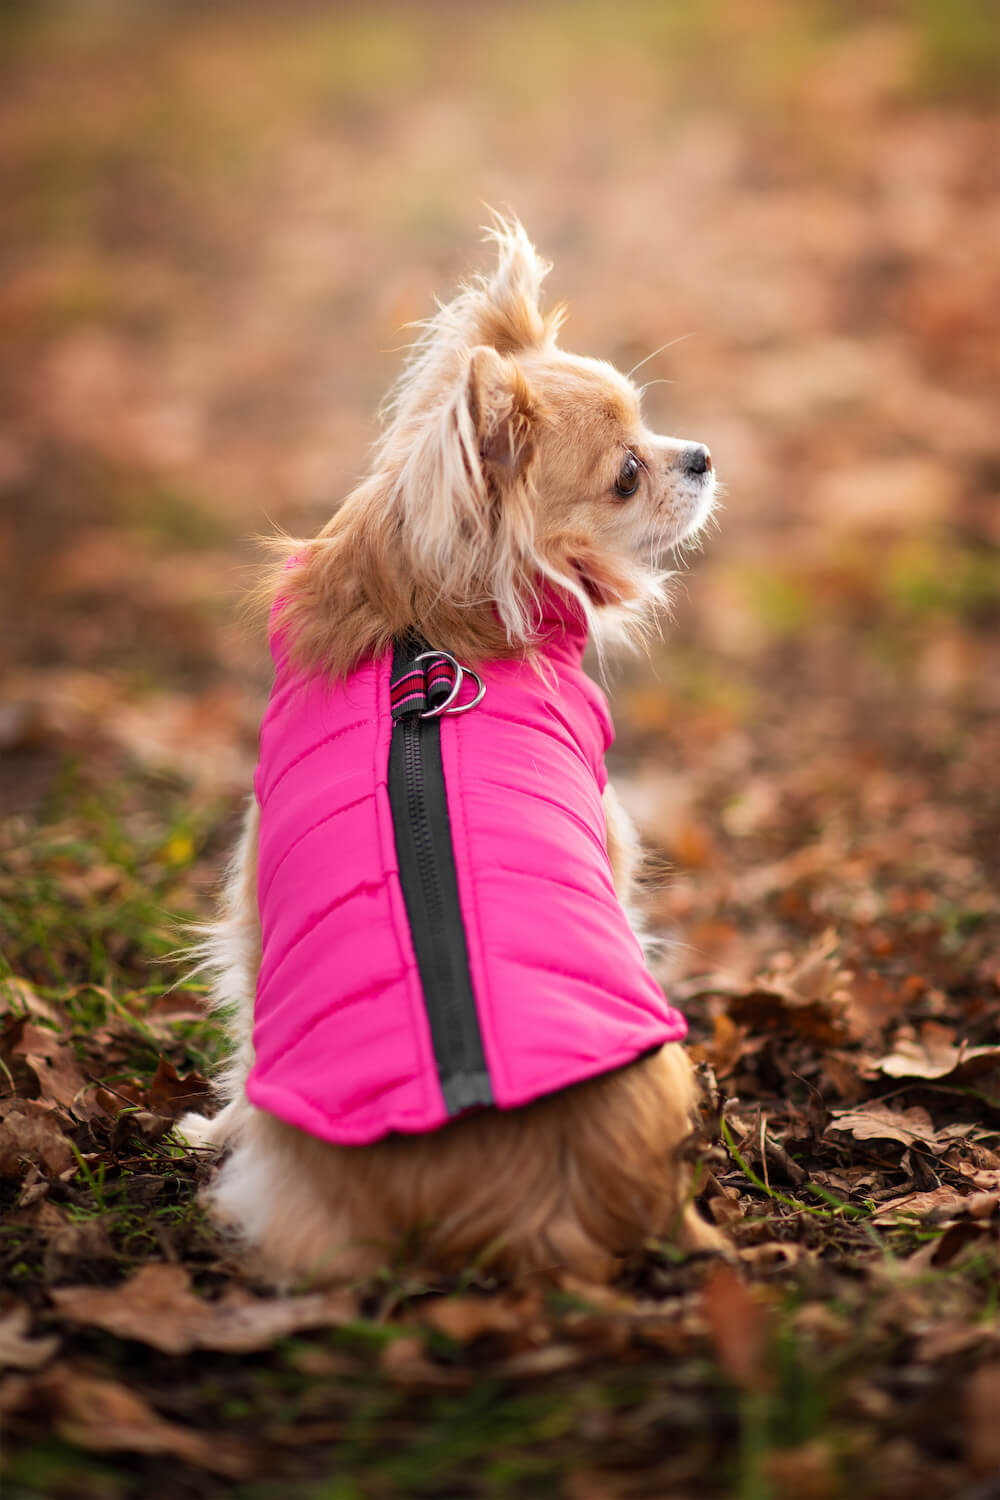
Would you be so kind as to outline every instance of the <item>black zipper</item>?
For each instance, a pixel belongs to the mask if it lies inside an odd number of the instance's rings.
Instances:
[[[441,749],[441,719],[420,716],[429,701],[417,695],[394,721],[389,754],[388,786],[402,889],[427,1012],[439,1080],[449,1117],[493,1101],[469,967],[467,943],[459,898]],[[392,682],[413,672],[415,657],[428,647],[409,641],[397,644],[393,663]]]

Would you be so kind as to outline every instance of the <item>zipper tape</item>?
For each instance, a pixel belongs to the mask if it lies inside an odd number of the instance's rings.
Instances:
[[[433,653],[423,641],[411,636],[395,644],[390,691],[393,728],[390,744],[388,784],[400,878],[443,1097],[450,1117],[495,1102],[486,1063],[469,965],[466,936],[461,912],[441,748],[441,719],[432,713],[449,700],[455,686],[455,671],[450,661]]]

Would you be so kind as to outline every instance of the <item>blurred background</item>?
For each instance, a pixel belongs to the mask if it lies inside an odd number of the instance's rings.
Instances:
[[[514,209],[554,266],[548,296],[571,302],[565,346],[630,366],[667,344],[642,370],[652,425],[709,443],[727,490],[720,528],[685,566],[672,627],[648,659],[615,667],[611,687],[619,734],[615,771],[648,839],[673,873],[653,896],[655,926],[683,939],[664,969],[680,993],[707,969],[740,980],[830,928],[865,963],[921,945],[929,983],[961,954],[964,974],[994,973],[1000,613],[1000,154],[997,131],[1000,17],[993,0],[725,0],[555,4],[239,4],[37,0],[0,11],[0,496],[0,806],[7,820],[0,887],[16,971],[43,980],[53,968],[44,928],[64,928],[59,973],[142,972],[148,953],[171,943],[167,912],[204,908],[250,772],[268,668],[262,641],[237,618],[261,531],[317,529],[363,469],[377,404],[400,367],[405,325],[487,259],[483,203]]]

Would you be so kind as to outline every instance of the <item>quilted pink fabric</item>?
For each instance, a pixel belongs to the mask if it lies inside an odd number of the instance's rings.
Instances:
[[[486,698],[470,713],[441,720],[441,744],[460,901],[478,1018],[495,1104],[507,1109],[625,1064],[651,1048],[683,1037],[687,1026],[646,970],[641,949],[613,892],[601,796],[606,780],[603,756],[614,735],[604,695],[582,670],[585,630],[573,606],[552,598],[543,619],[545,675],[517,662],[495,661],[482,669]],[[392,1131],[427,1132],[447,1121],[400,881],[387,787],[391,653],[367,662],[342,683],[298,676],[290,669],[272,627],[276,680],[263,721],[255,789],[261,812],[259,891],[263,952],[258,984],[254,1038],[256,1058],[246,1089],[253,1104],[321,1138],[340,1143],[368,1143]]]

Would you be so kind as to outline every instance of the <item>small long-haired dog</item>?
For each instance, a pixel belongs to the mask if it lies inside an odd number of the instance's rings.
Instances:
[[[600,644],[648,628],[664,598],[663,556],[700,530],[714,505],[714,466],[704,445],[652,434],[642,420],[638,390],[609,364],[564,353],[555,342],[563,313],[539,311],[544,265],[518,223],[496,220],[497,270],[469,285],[425,325],[388,408],[370,471],[315,539],[290,544],[270,594],[275,684],[262,727],[255,795],[202,958],[214,976],[214,1003],[230,1015],[234,1049],[220,1085],[226,1104],[213,1119],[189,1115],[180,1127],[189,1143],[227,1150],[209,1191],[211,1207],[271,1277],[332,1280],[361,1275],[395,1259],[447,1271],[475,1262],[513,1276],[562,1271],[603,1278],[655,1236],[695,1249],[720,1243],[694,1209],[684,1155],[695,1097],[691,1065],[679,1043],[685,1025],[650,977],[630,922],[638,839],[606,783],[602,756],[613,735],[603,695],[579,667],[588,633]]]

